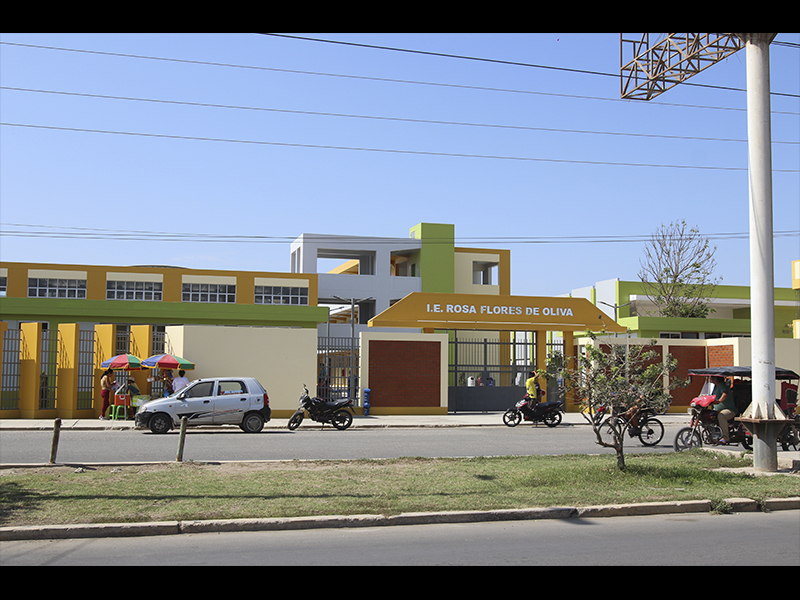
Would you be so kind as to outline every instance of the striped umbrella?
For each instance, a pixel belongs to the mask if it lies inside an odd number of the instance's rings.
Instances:
[[[149,357],[142,361],[142,365],[149,368],[158,368],[167,370],[193,370],[196,366],[195,364],[183,358],[170,354],[160,354]]]
[[[100,363],[102,368],[118,370],[139,370],[143,368],[141,359],[131,354],[120,354]]]

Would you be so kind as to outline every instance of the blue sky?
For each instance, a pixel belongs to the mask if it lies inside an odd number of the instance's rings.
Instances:
[[[257,34],[0,34],[0,258],[5,261],[124,265],[152,264],[214,269],[289,271],[289,242],[304,232],[402,237],[418,222],[454,223],[458,246],[512,249],[512,294],[556,295],[606,279],[637,280],[643,240],[663,224],[682,219],[710,237],[717,248],[717,274],[725,285],[749,285],[747,138],[745,51],[741,51],[690,80],[649,102],[619,100],[619,33],[445,34],[353,34],[293,34],[328,40],[521,63],[516,65]],[[774,242],[775,284],[791,287],[790,265],[800,252],[800,33],[781,34],[771,48],[774,230],[784,232]]]

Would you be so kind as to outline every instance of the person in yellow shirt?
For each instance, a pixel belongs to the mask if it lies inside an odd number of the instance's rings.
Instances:
[[[540,401],[541,393],[541,389],[539,385],[535,371],[531,371],[529,377],[526,381],[526,389],[529,397],[532,398],[534,403],[538,404]]]

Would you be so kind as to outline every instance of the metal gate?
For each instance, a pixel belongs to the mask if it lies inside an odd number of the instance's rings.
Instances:
[[[8,329],[3,333],[2,358],[2,379],[0,383],[0,410],[19,410],[20,365],[21,329]]]
[[[548,343],[535,332],[511,332],[509,340],[502,340],[497,336],[480,338],[473,335],[460,338],[455,330],[450,337],[448,408],[450,412],[502,411],[509,408],[525,395],[525,384],[530,372],[546,366],[536,364],[536,344],[546,343],[548,360],[563,353],[563,342]]]
[[[350,337],[318,337],[318,365],[317,396],[328,400],[342,398],[351,398],[357,403],[359,396],[359,339]]]
[[[478,338],[474,336],[459,339],[458,332],[453,332],[450,342],[448,408],[450,412],[479,411],[499,411],[510,407],[525,394],[524,385],[530,371],[535,368],[535,336],[512,336],[512,340],[502,340],[497,337]]]
[[[56,409],[58,361],[58,330],[43,329],[41,333],[41,369],[39,387],[39,409]]]
[[[93,397],[95,385],[94,377],[95,373],[95,330],[79,330],[79,336],[78,355],[77,378],[77,403],[76,408],[79,410],[88,410],[93,408]]]

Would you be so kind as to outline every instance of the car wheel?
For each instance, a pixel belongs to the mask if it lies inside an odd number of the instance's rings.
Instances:
[[[258,433],[263,429],[264,423],[264,418],[259,413],[254,412],[246,414],[240,426],[243,431],[247,433]]]
[[[149,428],[153,434],[161,434],[169,432],[172,428],[172,420],[170,416],[165,413],[156,413],[149,419]]]

